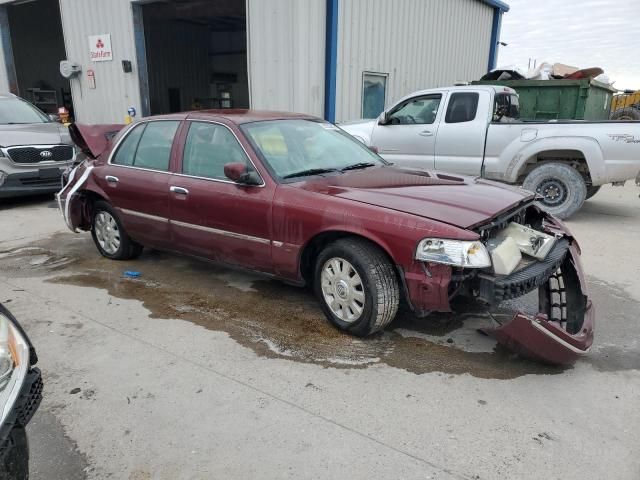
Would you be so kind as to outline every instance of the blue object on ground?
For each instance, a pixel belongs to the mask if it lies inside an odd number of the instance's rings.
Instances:
[[[124,274],[125,276],[134,278],[136,277],[140,277],[141,275],[141,273],[137,271],[125,271]]]

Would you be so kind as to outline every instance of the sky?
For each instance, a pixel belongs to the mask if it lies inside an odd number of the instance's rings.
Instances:
[[[506,42],[508,46],[499,46],[497,67],[516,64],[526,70],[529,58],[552,63],[558,62],[582,68],[601,67],[618,89],[640,89],[640,0],[505,0],[511,9],[503,15],[500,41]]]

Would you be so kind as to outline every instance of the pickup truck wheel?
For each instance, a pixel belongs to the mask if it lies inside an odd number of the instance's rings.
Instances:
[[[535,167],[526,177],[523,184],[523,188],[534,192],[543,197],[539,203],[542,209],[562,219],[570,217],[582,207],[587,195],[587,188],[584,180],[578,171],[566,164],[554,162],[548,162]]]
[[[588,186],[587,189],[586,199],[589,199],[596,195],[601,188],[601,186]]]
[[[106,202],[102,201],[97,201],[94,205],[91,231],[94,242],[101,255],[114,260],[125,260],[137,257],[142,251],[143,247],[131,239],[126,232],[118,215],[114,208]]]
[[[335,326],[357,336],[366,336],[383,329],[393,320],[397,312],[399,301],[399,288],[397,278],[392,264],[379,248],[367,241],[356,238],[345,238],[336,241],[325,248],[317,258],[314,279],[314,287],[324,313]]]

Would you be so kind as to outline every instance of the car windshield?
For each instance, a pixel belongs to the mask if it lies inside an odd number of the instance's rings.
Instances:
[[[264,121],[246,124],[241,127],[243,131],[272,172],[279,178],[294,178],[331,172],[372,167],[387,164],[384,160],[361,143],[334,125],[326,122],[296,119],[294,120],[282,120]]]
[[[50,119],[42,112],[32,105],[25,101],[18,98],[0,98],[0,124],[22,124],[45,123],[50,122]]]

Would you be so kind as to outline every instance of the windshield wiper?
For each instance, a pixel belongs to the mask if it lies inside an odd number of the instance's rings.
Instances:
[[[316,175],[324,173],[336,172],[338,170],[334,168],[315,168],[311,169],[305,170],[297,172],[283,176],[282,178],[285,179],[297,177]]]
[[[376,165],[375,163],[367,162],[359,162],[361,163],[357,163],[345,167],[340,170],[342,172],[350,170],[361,169],[374,166]]]

